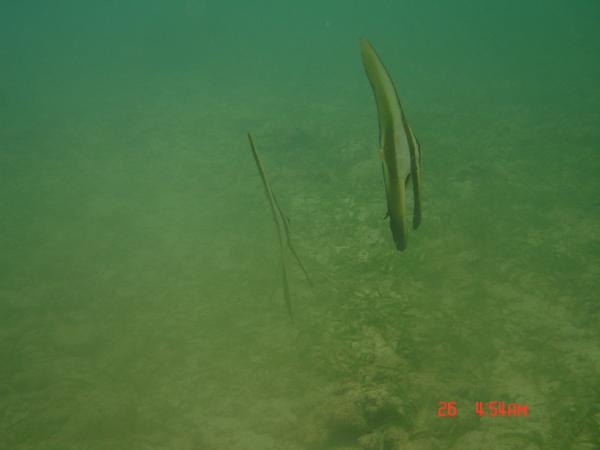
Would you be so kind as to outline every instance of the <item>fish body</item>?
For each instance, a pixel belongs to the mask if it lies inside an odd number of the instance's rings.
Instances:
[[[289,317],[293,321],[294,319],[289,286],[286,259],[285,261],[284,247],[287,245],[312,288],[313,284],[306,269],[292,243],[289,225],[289,220],[281,208],[271,187],[262,162],[250,133],[247,134],[253,157],[263,184],[264,191],[271,209],[272,216],[276,231],[280,250],[280,257],[283,287],[283,292],[284,300]]]
[[[391,232],[397,249],[401,251],[405,250],[407,246],[408,225],[406,191],[412,179],[413,195],[413,216],[412,225],[413,229],[417,229],[421,221],[421,186],[420,163],[421,155],[420,146],[405,117],[394,85],[391,78],[371,44],[365,39],[360,39],[360,46],[363,65],[372,89],[377,107],[379,127],[379,142],[387,204],[387,210]]]

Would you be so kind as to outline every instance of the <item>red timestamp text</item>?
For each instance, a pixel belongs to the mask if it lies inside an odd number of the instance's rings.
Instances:
[[[475,413],[480,416],[488,416],[492,417],[499,416],[528,416],[528,403],[523,404],[514,402],[494,401],[485,402],[479,401],[475,401]],[[452,417],[457,415],[457,401],[439,401],[438,406],[437,415],[443,417]]]
[[[480,416],[492,416],[492,417],[500,415],[505,416],[528,416],[528,404],[512,403],[507,403],[503,401],[495,401],[483,402],[479,401],[475,403],[475,412]]]

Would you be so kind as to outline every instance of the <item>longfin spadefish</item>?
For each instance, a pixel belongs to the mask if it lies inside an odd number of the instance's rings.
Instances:
[[[394,85],[386,69],[371,44],[365,39],[360,39],[360,46],[363,65],[372,89],[377,108],[379,127],[379,144],[382,154],[382,162],[390,227],[397,249],[401,251],[406,250],[408,229],[405,180],[410,176],[412,180],[413,194],[413,217],[412,226],[415,230],[421,223],[421,201],[420,146],[405,117]]]

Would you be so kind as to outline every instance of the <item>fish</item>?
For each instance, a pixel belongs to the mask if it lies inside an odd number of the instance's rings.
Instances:
[[[265,170],[251,134],[248,131],[247,136],[253,157],[263,184],[264,192],[269,204],[276,231],[280,252],[280,258],[283,288],[284,301],[290,320],[294,322],[294,315],[291,300],[286,260],[285,257],[285,247],[287,246],[296,260],[304,275],[308,283],[312,288],[313,284],[306,269],[292,243],[289,226],[289,220],[282,210],[272,189],[266,174]]]
[[[412,227],[415,231],[420,226],[422,213],[421,204],[421,148],[419,142],[409,125],[400,103],[399,97],[391,77],[373,47],[366,38],[361,38],[360,43],[360,49],[363,66],[372,89],[377,109],[379,128],[379,155],[381,159],[387,206],[387,218],[397,250],[403,251],[407,248],[408,226],[407,190],[412,182],[413,196],[413,208]]]

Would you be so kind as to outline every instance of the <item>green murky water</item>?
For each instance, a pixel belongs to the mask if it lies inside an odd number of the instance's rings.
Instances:
[[[456,2],[425,6],[420,2],[256,2],[158,1],[106,2],[94,6],[63,0],[51,4],[3,1],[0,17],[0,449],[359,450],[600,449],[600,51],[600,8],[595,1]],[[393,76],[409,121],[422,146],[423,222],[403,253],[396,252],[388,226],[377,146],[376,110],[357,47],[360,36],[369,37]],[[311,290],[289,254],[291,296],[297,320],[290,323],[283,303],[278,249],[270,213],[245,135],[251,130],[280,203],[289,218],[293,241],[315,284]],[[477,415],[475,401],[527,405],[527,415]],[[456,402],[456,416],[439,417],[440,402]]]

